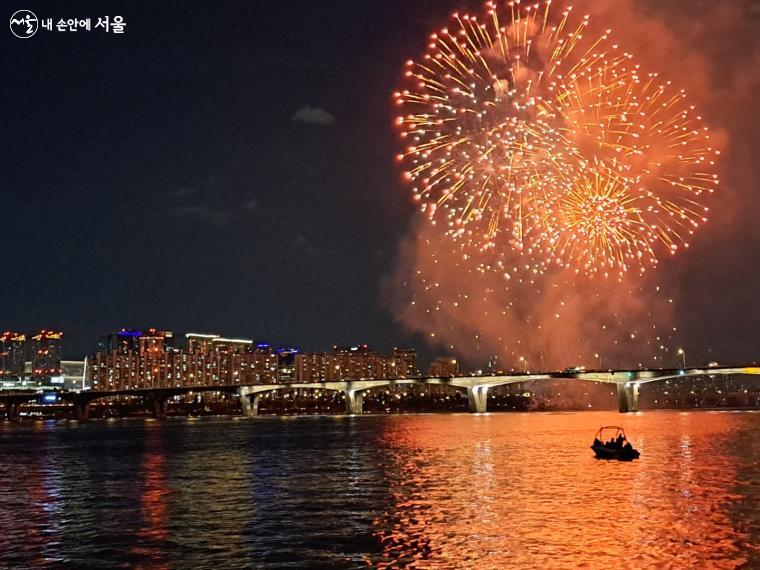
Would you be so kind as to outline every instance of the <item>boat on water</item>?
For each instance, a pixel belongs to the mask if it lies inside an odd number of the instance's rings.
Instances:
[[[631,461],[639,458],[640,454],[628,441],[623,428],[619,426],[603,426],[598,430],[591,448],[594,452],[597,459],[625,461]]]

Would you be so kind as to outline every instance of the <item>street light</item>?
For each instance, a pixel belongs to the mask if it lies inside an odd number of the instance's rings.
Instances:
[[[598,359],[598,369],[601,370],[602,368],[602,358],[600,354],[596,353],[595,352],[594,357]]]
[[[527,373],[528,367],[528,363],[524,356],[520,356],[519,359],[524,365],[524,372]]]
[[[682,368],[686,368],[686,364],[685,357],[686,359],[686,354],[683,348],[679,348],[677,352],[677,354],[681,356],[682,360]]]

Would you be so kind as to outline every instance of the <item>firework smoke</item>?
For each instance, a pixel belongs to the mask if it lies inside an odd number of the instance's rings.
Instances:
[[[515,17],[514,5],[488,2],[485,17],[457,16],[449,28],[431,37],[426,59],[428,72],[411,62],[405,72],[414,85],[395,94],[403,110],[397,121],[405,145],[399,158],[423,214],[404,244],[394,280],[394,309],[408,328],[423,332],[432,344],[481,362],[498,355],[502,368],[518,367],[527,360],[533,368],[557,368],[572,364],[602,367],[669,364],[674,347],[673,291],[657,262],[665,255],[687,248],[695,230],[706,221],[710,193],[717,188],[717,156],[726,143],[722,133],[709,131],[699,109],[714,93],[707,60],[694,52],[673,26],[634,10],[632,3],[576,5],[573,11],[539,4]],[[428,84],[442,92],[434,103],[424,97]],[[654,96],[646,117],[631,119]],[[584,81],[596,85],[607,78],[606,87],[583,90]],[[469,61],[458,77],[455,56]],[[560,23],[568,40],[558,48]],[[494,10],[504,19],[492,25]],[[438,68],[429,61],[442,53]],[[516,111],[504,111],[502,98]],[[722,15],[725,23],[736,15]]]

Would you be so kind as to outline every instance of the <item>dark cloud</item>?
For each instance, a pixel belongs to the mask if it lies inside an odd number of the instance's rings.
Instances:
[[[325,125],[325,126],[334,124],[336,120],[336,117],[322,107],[313,107],[307,105],[297,110],[290,120],[296,122],[319,125]]]
[[[167,193],[167,196],[171,198],[182,198],[190,196],[196,194],[197,190],[193,188],[182,187]]]
[[[191,185],[181,187],[165,195],[173,201],[169,206],[169,216],[195,222],[222,226],[230,223],[238,209],[235,204],[234,196],[230,196],[230,189],[226,179],[212,174],[199,179]],[[243,208],[250,212],[254,211],[256,205],[254,200],[250,200],[244,204]]]
[[[310,256],[316,254],[318,250],[308,237],[302,234],[298,234],[295,238],[295,242],[298,249],[304,252]]]
[[[207,188],[216,186],[226,180],[215,175],[209,175],[202,179],[198,182],[198,186],[201,187]]]
[[[186,205],[171,209],[171,214],[173,216],[215,225],[225,225],[229,223],[230,217],[228,213],[222,210],[202,206],[192,205]]]

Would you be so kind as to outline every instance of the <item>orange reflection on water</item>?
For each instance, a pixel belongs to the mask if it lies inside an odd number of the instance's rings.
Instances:
[[[132,548],[133,553],[149,558],[151,562],[151,567],[158,568],[169,568],[168,563],[161,558],[165,556],[166,548],[162,542],[169,538],[167,503],[170,490],[166,483],[165,464],[166,460],[161,441],[160,427],[149,426],[146,431],[146,448],[143,454],[140,472],[142,480],[142,492],[140,497],[141,511],[141,526],[137,533],[141,540],[140,545]]]
[[[743,459],[731,444],[740,431],[758,423],[747,414],[651,413],[624,416],[602,413],[535,414],[461,415],[403,417],[390,423],[381,440],[389,458],[384,467],[394,505],[375,521],[376,535],[382,545],[382,556],[369,562],[378,567],[495,568],[509,567],[586,568],[618,568],[681,567],[736,568],[759,556],[757,548],[735,519],[732,507],[743,498],[735,483]],[[595,461],[589,446],[598,426],[622,422],[633,442],[642,452],[641,460],[631,463]]]
[[[140,536],[158,539],[163,539],[167,537],[166,523],[167,519],[167,511],[165,496],[169,491],[165,484],[165,478],[163,470],[165,460],[162,454],[154,452],[145,453],[142,466],[145,487],[141,497],[142,517],[145,524],[139,532]]]

